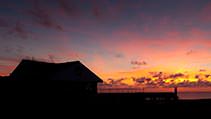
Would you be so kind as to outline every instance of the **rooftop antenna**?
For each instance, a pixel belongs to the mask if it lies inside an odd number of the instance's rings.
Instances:
[[[35,58],[32,56],[31,60],[34,61],[35,61]]]

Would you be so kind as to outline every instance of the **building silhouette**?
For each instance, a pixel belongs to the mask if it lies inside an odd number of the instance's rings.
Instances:
[[[25,60],[24,58],[9,76],[4,77],[0,77],[0,93],[13,94],[16,96],[21,96],[18,94],[23,94],[24,97],[30,94],[35,96],[42,97],[48,94],[58,97],[66,96],[70,98],[67,98],[76,102],[90,102],[113,103],[120,103],[118,104],[129,102],[133,103],[142,102],[166,102],[178,100],[177,92],[177,88],[175,87],[173,92],[165,92],[161,93],[157,92],[146,93],[148,92],[122,93],[115,92],[113,93],[98,93],[97,84],[103,81],[95,74],[79,61],[75,61],[62,63],[52,63],[30,60]],[[80,97],[83,96],[83,98]]]
[[[64,63],[52,63],[23,59],[20,63],[14,70],[9,77],[10,79],[10,89],[8,90],[29,91],[41,91],[58,92],[65,91],[71,94],[96,94],[97,92],[97,83],[102,82],[103,82],[100,78],[91,71],[84,65],[79,61],[68,62]]]

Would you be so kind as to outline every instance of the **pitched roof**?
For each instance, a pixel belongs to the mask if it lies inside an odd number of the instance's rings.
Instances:
[[[10,75],[11,79],[16,80],[63,80],[74,81],[93,82],[102,82],[102,80],[79,61],[68,62],[64,63],[52,63],[44,62],[29,60],[22,60],[18,66],[16,68]]]

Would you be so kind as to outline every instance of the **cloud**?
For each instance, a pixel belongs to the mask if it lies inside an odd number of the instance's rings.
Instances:
[[[25,49],[26,48],[20,45],[16,45],[18,46],[13,47],[15,46],[11,47],[8,46],[2,47],[2,51],[8,54],[10,54],[21,55],[24,51]]]
[[[108,79],[107,80],[108,85],[109,84],[116,85],[123,85],[122,81],[126,79],[125,78],[115,79],[110,78]]]
[[[199,69],[199,72],[206,72],[206,69]]]
[[[205,74],[206,79],[207,78],[211,77],[211,75],[209,74]]]
[[[93,15],[97,18],[100,18],[102,15],[102,9],[101,11],[102,7],[101,5],[100,7],[100,5],[96,0],[92,0],[92,10],[91,10]],[[100,8],[101,8],[101,9],[100,10]]]
[[[130,64],[134,65],[138,65],[138,66],[142,65],[146,65],[148,64],[144,61],[137,61],[135,60],[130,62],[132,63]]]
[[[51,15],[50,12],[45,9],[42,7],[41,6],[39,1],[35,0],[33,0],[32,5],[32,7],[29,11],[28,9],[28,14],[32,16],[35,22],[36,23],[46,28],[48,28],[55,29],[60,31],[64,31],[63,27],[56,22],[52,17],[51,19]]]
[[[107,83],[113,85],[113,84],[118,85],[125,85],[137,87],[176,87],[174,86],[181,87],[204,87],[211,86],[211,75],[209,74],[197,74],[194,76],[186,74],[180,73],[169,74],[164,72],[149,72],[150,76],[134,77],[128,77],[116,79],[109,79]],[[124,83],[128,79],[133,79],[131,80],[135,83],[132,85],[128,85],[130,84]],[[190,79],[192,80],[189,80]]]
[[[150,75],[152,75],[150,76],[159,80],[164,80],[169,78],[171,76],[169,74],[162,72],[149,72]]]
[[[133,78],[133,82],[134,81],[137,83],[142,83],[140,84],[145,83],[146,83],[146,84],[152,81],[152,79],[147,77],[141,77],[139,78]]]
[[[17,21],[14,27],[12,28],[11,29],[8,33],[8,35],[13,34],[24,39],[26,39],[30,36],[28,35],[31,35],[31,33],[27,31],[24,27],[24,24],[18,21]]]
[[[149,74],[153,77],[161,77],[163,73],[164,72],[149,72]]]
[[[1,76],[5,76],[9,75],[8,72],[10,72],[16,67],[13,65],[8,65],[0,64],[0,74]]]
[[[114,55],[116,56],[114,57],[119,58],[124,58],[124,55],[120,53],[118,53]]]
[[[15,63],[19,61],[18,58],[10,57],[6,57],[0,56],[0,61],[6,62],[4,61],[9,62],[15,62]]]
[[[186,52],[186,55],[190,55],[194,53],[193,50],[189,50],[191,51]]]
[[[172,79],[178,78],[185,77],[185,75],[181,73],[175,73],[177,74],[172,74],[167,78],[174,78]]]
[[[206,22],[207,23],[211,21],[210,10],[211,12],[211,2],[210,2],[204,6],[201,12],[201,17],[202,21]]]
[[[78,16],[79,15],[79,11],[80,10],[76,9],[76,6],[72,1],[68,0],[57,0],[59,4],[59,6],[64,14],[71,16]]]

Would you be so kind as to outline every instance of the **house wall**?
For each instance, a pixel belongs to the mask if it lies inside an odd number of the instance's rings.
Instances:
[[[95,82],[91,83],[87,82],[79,82],[61,81],[16,81],[18,80],[14,81],[15,80],[11,81],[1,81],[0,84],[0,91],[15,92],[34,92],[59,93],[65,92],[66,93],[77,95],[92,94],[96,94],[97,92],[97,83]]]

